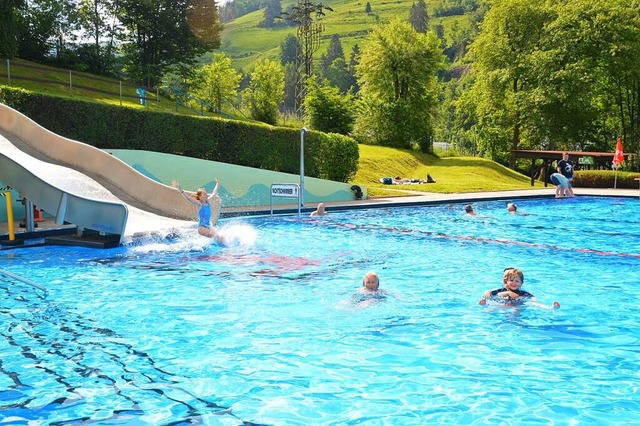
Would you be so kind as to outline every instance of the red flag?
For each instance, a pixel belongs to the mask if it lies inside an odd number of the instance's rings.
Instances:
[[[613,159],[613,165],[617,167],[620,163],[624,162],[624,159],[623,148],[621,140],[619,138],[617,139],[616,150]]]

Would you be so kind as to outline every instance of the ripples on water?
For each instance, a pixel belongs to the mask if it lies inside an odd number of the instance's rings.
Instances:
[[[0,276],[2,335],[0,342],[0,422],[63,424],[88,422],[110,424],[337,424],[631,424],[640,414],[638,394],[640,351],[637,310],[640,239],[639,200],[577,198],[572,200],[536,200],[519,202],[519,210],[530,215],[506,215],[504,202],[475,203],[479,218],[464,217],[461,205],[342,212],[314,220],[292,217],[258,218],[222,221],[232,246],[220,247],[186,229],[169,238],[137,239],[125,247],[107,251],[50,247],[0,252],[1,267],[47,288],[47,293],[11,278]],[[563,306],[558,311],[477,306],[482,291],[497,287],[504,267],[517,266],[525,272],[525,288],[546,305],[557,299]],[[377,270],[388,297],[361,302],[353,297],[367,270]]]

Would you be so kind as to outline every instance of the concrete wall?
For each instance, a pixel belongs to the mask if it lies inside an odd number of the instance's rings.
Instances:
[[[202,186],[209,192],[214,188],[216,176],[220,183],[219,193],[223,201],[223,212],[225,207],[245,207],[270,206],[270,188],[272,183],[299,183],[301,176],[295,175],[180,156],[147,151],[127,150],[108,150],[115,156],[149,178],[168,185],[174,180],[178,180],[185,189],[193,191]],[[353,200],[355,197],[350,184],[306,177],[304,199],[305,204],[310,203]],[[274,204],[295,204],[295,200],[283,198],[273,198]],[[361,188],[364,193],[366,199],[366,188]]]

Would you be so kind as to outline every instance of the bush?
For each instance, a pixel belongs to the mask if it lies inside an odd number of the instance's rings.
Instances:
[[[168,153],[257,168],[295,174],[299,173],[299,158],[300,130],[271,126],[260,123],[162,113],[34,93],[21,89],[0,86],[0,101],[30,117],[44,127],[60,135],[87,143],[101,149],[132,149]],[[310,131],[305,136],[305,175],[346,182],[357,171],[358,153],[357,143],[349,137]]]
[[[353,126],[355,121],[355,115],[352,98],[348,95],[341,95],[336,87],[325,86],[321,86],[311,80],[308,84],[308,93],[304,103],[310,120],[310,124],[313,129],[325,132],[339,133],[345,135],[349,134],[353,130]]]
[[[615,171],[611,170],[579,170],[574,173],[574,187],[600,188],[613,188],[615,179]],[[633,179],[640,177],[640,173],[624,172],[618,172],[616,186],[618,188],[635,189],[639,187],[639,182]]]

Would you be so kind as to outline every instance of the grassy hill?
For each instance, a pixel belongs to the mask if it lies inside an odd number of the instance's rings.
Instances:
[[[362,49],[367,34],[376,24],[388,22],[395,17],[408,21],[409,11],[415,0],[397,0],[393,1],[377,0],[369,0],[373,11],[369,14],[365,13],[366,0],[329,0],[321,2],[332,8],[335,12],[328,12],[321,22],[324,26],[324,31],[321,35],[321,45],[314,59],[319,59],[321,54],[326,51],[331,35],[339,34],[347,61],[354,44],[358,44]],[[296,35],[296,27],[260,28],[259,24],[264,18],[264,8],[224,24],[220,51],[233,58],[233,66],[246,72],[250,72],[258,60],[265,58],[278,60],[280,42],[289,34]],[[430,18],[429,23],[431,28],[436,25],[443,25],[445,38],[450,39],[455,32],[467,29],[471,26],[469,14],[445,17]],[[429,16],[433,15],[434,0],[426,0]],[[282,2],[283,11],[289,5],[297,2],[286,0]],[[211,57],[210,53],[203,60],[210,63]]]
[[[352,182],[368,187],[370,196],[398,196],[407,195],[406,191],[417,191],[443,193],[470,192],[504,190],[531,189],[529,178],[490,160],[473,157],[446,157],[440,158],[415,151],[394,149],[385,147],[365,145],[359,144],[360,155],[359,168]],[[380,177],[392,177],[399,176],[408,178],[425,179],[428,173],[436,180],[436,184],[400,185],[385,185],[379,182]],[[542,182],[534,182],[537,188],[544,187]]]
[[[152,92],[146,92],[147,106],[141,106],[136,86],[116,79],[80,72],[67,70],[40,64],[20,59],[11,59],[10,64],[11,85],[7,76],[7,64],[6,60],[0,61],[0,76],[4,77],[0,84],[23,88],[37,92],[50,94],[63,97],[78,98],[134,108],[144,108],[162,112],[192,115],[197,114],[193,111],[180,106],[176,109],[175,102],[160,93]],[[221,118],[220,114],[211,113],[203,110],[204,115]],[[198,108],[194,103],[193,107]]]

